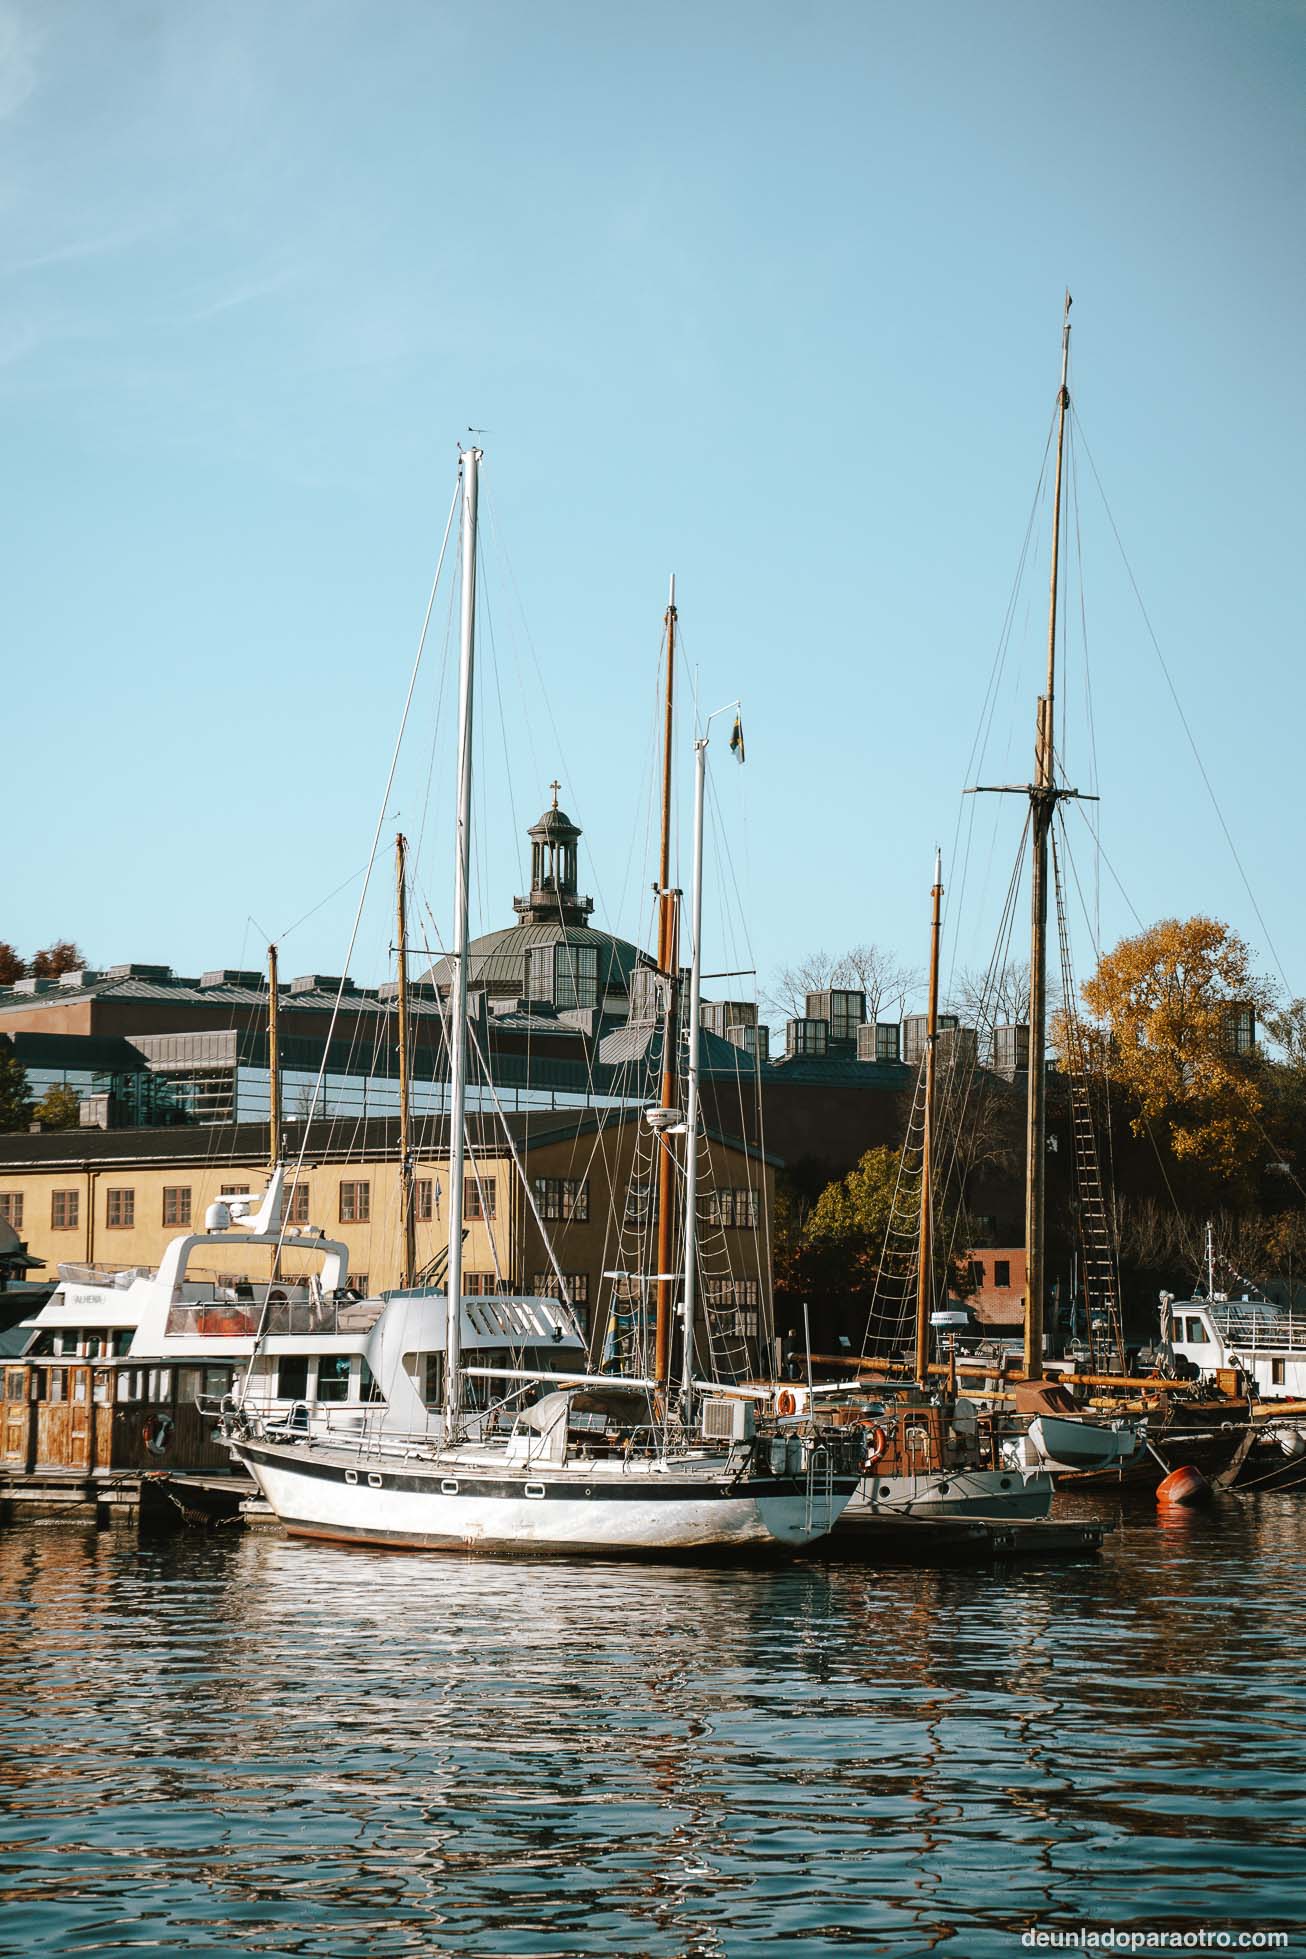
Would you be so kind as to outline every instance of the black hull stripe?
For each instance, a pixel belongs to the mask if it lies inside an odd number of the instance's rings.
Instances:
[[[547,1469],[530,1476],[520,1474],[512,1479],[438,1470],[424,1473],[373,1468],[364,1461],[355,1466],[288,1454],[275,1449],[240,1443],[235,1451],[244,1461],[322,1481],[353,1487],[475,1498],[527,1499],[537,1501],[683,1502],[710,1499],[806,1498],[808,1486],[805,1478],[754,1478],[738,1481],[704,1479],[685,1482],[648,1478],[628,1481],[596,1477],[591,1485],[568,1478],[551,1481]],[[834,1477],[833,1488],[835,1496],[850,1495],[857,1487],[856,1477]],[[444,1482],[456,1483],[456,1490],[442,1491]]]

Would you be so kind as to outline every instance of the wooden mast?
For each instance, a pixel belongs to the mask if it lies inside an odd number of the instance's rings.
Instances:
[[[282,1105],[279,1045],[279,1009],[278,950],[276,944],[269,944],[267,952],[269,987],[268,1036],[269,1070],[269,1169],[275,1170],[280,1157],[282,1122]]]
[[[674,712],[674,679],[676,626],[675,579],[672,573],[666,615],[666,662],[661,829],[658,884],[659,914],[657,965],[665,986],[660,1103],[664,1109],[674,1109],[676,1093],[678,957],[678,894],[670,888],[672,772]],[[658,1136],[658,1172],[657,1297],[653,1379],[663,1388],[669,1379],[674,1298],[672,1270],[672,1237],[675,1202],[675,1161],[667,1138]]]
[[[1069,396],[1067,383],[1071,295],[1066,292],[1063,322],[1061,381],[1058,399],[1057,441],[1052,534],[1046,692],[1037,702],[1035,780],[1029,791],[1033,847],[1026,1162],[1026,1296],[1024,1366],[1027,1379],[1042,1379],[1044,1350],[1045,1250],[1046,1051],[1047,1013],[1046,989],[1048,841],[1058,796],[1055,780],[1055,669],[1064,442]]]
[[[401,832],[396,838],[397,971],[397,1024],[399,1059],[400,1107],[400,1185],[403,1252],[401,1282],[406,1289],[415,1283],[416,1260],[414,1167],[411,1140],[411,1089],[410,1060],[411,1052],[407,965],[406,883],[406,839]]]
[[[932,891],[932,917],[925,1070],[924,1123],[922,1145],[921,1198],[918,1258],[915,1363],[917,1381],[927,1383],[930,1358],[930,1319],[933,1285],[933,1144],[934,1130],[941,902],[943,891],[941,876],[941,851],[936,850],[935,876]]]

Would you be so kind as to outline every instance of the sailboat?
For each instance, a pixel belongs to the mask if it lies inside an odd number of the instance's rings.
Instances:
[[[1040,1519],[1049,1515],[1053,1494],[1053,1478],[1042,1465],[1003,1459],[990,1427],[983,1456],[976,1406],[957,1392],[955,1376],[945,1381],[931,1377],[932,1349],[937,1335],[946,1335],[949,1311],[937,1304],[934,1239],[939,968],[943,886],[941,853],[935,853],[924,1082],[920,1204],[916,1266],[914,1385],[907,1389],[883,1389],[883,1424],[873,1427],[863,1482],[841,1521],[841,1534],[846,1534],[861,1520],[886,1514],[926,1518]]]
[[[291,1535],[417,1550],[652,1556],[806,1544],[829,1531],[857,1486],[846,1435],[811,1425],[799,1436],[760,1424],[751,1392],[697,1378],[695,1317],[697,1249],[694,1180],[698,1141],[703,815],[708,731],[695,740],[695,803],[689,1068],[684,1118],[686,1203],[681,1321],[682,1379],[672,1391],[669,1338],[660,1341],[654,1374],[624,1378],[573,1371],[465,1365],[462,1350],[463,1311],[446,1311],[443,1434],[438,1442],[381,1434],[363,1447],[271,1433],[236,1413],[227,1429],[234,1456],[247,1467],[274,1512]],[[479,451],[473,447],[461,457],[461,613],[454,920],[450,1014],[450,1125],[448,1302],[461,1302],[464,1205],[463,1135],[469,1059],[467,1020]],[[518,1412],[506,1437],[471,1434],[462,1405],[466,1379],[548,1390]],[[672,1129],[664,1109],[649,1111],[654,1129]]]
[[[1032,845],[1029,1034],[1026,1129],[1024,1380],[1015,1391],[1016,1414],[1025,1431],[1006,1444],[1007,1460],[1030,1467],[1077,1470],[1126,1464],[1147,1445],[1137,1423],[1127,1418],[1098,1416],[1076,1406],[1065,1385],[1045,1382],[1046,1235],[1045,1230],[1048,885],[1050,844],[1054,819],[1060,803],[1081,795],[1057,780],[1055,746],[1056,661],[1065,434],[1070,398],[1068,386],[1071,296],[1067,290],[1064,303],[1053,503],[1046,686],[1037,703],[1034,782],[1019,788],[981,786],[979,793],[1014,793],[1028,798]]]

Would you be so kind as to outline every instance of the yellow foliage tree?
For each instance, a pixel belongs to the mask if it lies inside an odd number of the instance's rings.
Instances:
[[[1149,1124],[1164,1125],[1175,1156],[1234,1182],[1243,1180],[1264,1149],[1259,1124],[1264,1098],[1262,1073],[1249,1037],[1248,1014],[1263,1016],[1273,1004],[1273,988],[1252,971],[1249,948],[1239,936],[1219,920],[1199,915],[1185,920],[1165,919],[1106,953],[1080,991],[1095,1024],[1085,1030],[1090,1044],[1099,1045],[1110,1075],[1137,1104],[1132,1127],[1140,1135]]]

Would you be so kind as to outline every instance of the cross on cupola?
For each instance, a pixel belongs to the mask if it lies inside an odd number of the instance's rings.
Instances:
[[[559,807],[560,782],[556,779],[549,785],[553,803],[527,832],[531,841],[531,888],[529,897],[514,899],[514,909],[525,922],[543,925],[585,926],[593,909],[593,900],[577,893],[577,843],[582,832]]]

